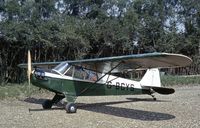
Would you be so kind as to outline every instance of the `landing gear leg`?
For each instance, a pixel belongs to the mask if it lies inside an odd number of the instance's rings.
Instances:
[[[75,96],[68,96],[70,95],[66,96],[67,102],[66,106],[65,104],[65,109],[67,113],[76,113],[77,109],[77,108],[74,102],[75,102],[76,98]]]
[[[155,102],[157,100],[155,96],[152,94],[155,93],[155,92],[151,87],[150,92],[149,96],[150,94]]]
[[[151,94],[152,97],[155,102],[157,100],[155,96]]]
[[[43,104],[42,105],[43,109],[49,109],[53,106],[52,105],[57,103],[64,98],[64,96],[60,94],[56,94],[53,98],[52,100],[45,100]]]

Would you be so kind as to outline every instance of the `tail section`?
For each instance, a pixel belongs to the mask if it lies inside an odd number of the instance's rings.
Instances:
[[[141,86],[156,87],[161,87],[160,74],[158,68],[151,68],[153,69],[148,69],[143,77],[140,82]]]
[[[172,88],[168,88],[160,87],[152,87],[152,89],[156,92],[160,94],[166,95],[171,94],[172,94],[176,91]]]
[[[153,69],[148,69],[144,76],[143,77],[140,82],[141,86],[145,88],[151,89],[155,92],[157,92],[157,93],[166,95],[171,94],[175,92],[175,90],[171,88],[167,88],[161,87],[160,74],[158,69],[156,68],[151,68]]]

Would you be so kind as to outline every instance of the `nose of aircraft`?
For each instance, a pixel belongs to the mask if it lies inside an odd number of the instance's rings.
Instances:
[[[36,68],[33,73],[34,76],[38,79],[43,80],[45,77],[45,71],[41,69],[37,68]]]
[[[31,72],[31,83],[36,86],[42,88],[46,88],[48,84],[48,80],[45,76],[45,71],[43,69],[35,68],[35,70],[33,70],[32,74]]]

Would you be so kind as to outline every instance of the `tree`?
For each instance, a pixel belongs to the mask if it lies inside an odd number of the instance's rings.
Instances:
[[[119,55],[155,52],[168,52],[179,53],[191,56],[196,61],[194,67],[198,67],[199,63],[200,45],[199,35],[200,37],[200,15],[199,11],[200,5],[198,1],[180,0],[133,0],[88,0],[84,1],[80,0],[76,1],[70,0],[4,0],[0,2],[0,75],[1,81],[0,83],[9,81],[14,82],[17,80],[17,64],[26,62],[27,50],[31,49],[33,62],[71,60],[75,59],[90,58]]]

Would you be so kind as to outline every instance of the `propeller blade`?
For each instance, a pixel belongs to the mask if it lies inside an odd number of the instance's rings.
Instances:
[[[30,80],[31,70],[32,72],[31,67],[31,54],[29,49],[28,51],[28,66],[27,70],[28,80],[29,86],[30,84]]]

